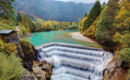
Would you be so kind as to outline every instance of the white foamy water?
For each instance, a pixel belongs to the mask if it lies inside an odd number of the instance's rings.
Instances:
[[[45,60],[52,64],[54,66],[53,68],[53,72],[51,78],[51,80],[102,80],[103,78],[103,72],[106,67],[111,60],[113,55],[109,52],[107,52],[101,49],[91,48],[84,47],[80,46],[67,44],[56,43],[54,44],[49,44],[39,49],[38,50],[40,57],[39,56],[40,61]]]

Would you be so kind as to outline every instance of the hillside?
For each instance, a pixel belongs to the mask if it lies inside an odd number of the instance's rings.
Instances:
[[[13,4],[14,7],[16,11],[23,11],[27,14],[33,16],[31,15],[36,16],[37,16],[46,20],[50,20],[65,21],[77,21],[85,16],[84,15],[84,14],[89,12],[93,5],[94,4],[89,4],[77,3],[67,2],[63,2],[51,0],[37,0],[39,1],[35,0],[16,0]]]

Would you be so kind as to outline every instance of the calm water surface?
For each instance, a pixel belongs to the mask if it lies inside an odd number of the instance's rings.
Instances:
[[[32,33],[33,35],[29,37],[30,41],[30,44],[31,42],[34,46],[38,46],[46,43],[58,42],[65,43],[78,44],[82,44],[80,43],[76,40],[75,40],[70,37],[64,36],[65,35],[71,32],[79,31],[77,30],[66,30],[64,31],[48,31],[40,32]]]

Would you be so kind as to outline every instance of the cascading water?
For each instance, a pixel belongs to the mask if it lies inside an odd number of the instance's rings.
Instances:
[[[46,60],[54,66],[53,69],[53,73],[51,79],[52,80],[102,80],[103,78],[103,72],[107,65],[110,61],[111,60],[113,55],[112,54],[101,49],[91,48],[85,47],[74,45],[66,44],[56,43],[54,44],[50,44],[46,45],[39,49],[38,50],[40,57],[39,56],[40,61]]]

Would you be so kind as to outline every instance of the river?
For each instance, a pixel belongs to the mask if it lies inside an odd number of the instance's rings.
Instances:
[[[69,34],[73,32],[78,32],[78,30],[65,30],[63,31],[50,31],[36,32],[31,34],[33,35],[29,37],[30,41],[28,41],[34,45],[34,46],[38,46],[48,43],[56,43],[57,42],[62,43],[77,44],[83,45],[86,46],[97,47],[101,47],[101,45],[97,44],[88,43],[84,41],[73,39],[71,35]]]
[[[70,33],[71,32],[75,32],[79,30],[65,30],[63,31],[50,31],[38,32],[32,33],[33,35],[29,37],[30,41],[30,43],[31,43],[35,46],[44,45],[42,44],[50,43],[54,42],[52,43],[58,42],[65,43],[78,44],[82,44],[80,43],[76,40],[71,38],[72,37],[64,36],[65,35]]]
[[[102,80],[103,78],[103,72],[107,65],[110,61],[112,58],[112,54],[103,50],[98,48],[94,48],[84,47],[84,45],[88,44],[87,42],[83,42],[73,39],[69,34],[73,32],[75,32],[78,30],[67,30],[63,31],[56,31],[40,32],[32,33],[33,35],[29,37],[32,44],[36,46],[42,45],[44,46],[40,46],[42,47],[37,49],[40,57],[38,59],[41,61],[45,60],[51,64],[53,65],[53,72],[51,78],[51,80]],[[50,44],[45,44],[47,43],[52,43]],[[44,44],[46,45],[43,45]]]

